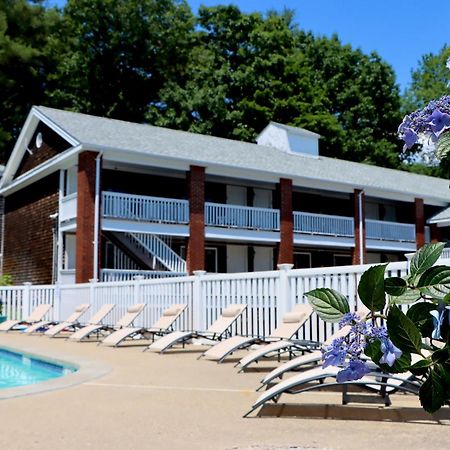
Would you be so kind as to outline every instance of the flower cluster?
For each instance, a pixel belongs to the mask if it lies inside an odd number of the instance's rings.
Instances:
[[[361,358],[364,351],[368,344],[376,341],[380,341],[380,347],[383,354],[380,360],[380,364],[386,364],[391,367],[397,359],[401,357],[402,353],[392,342],[389,338],[385,326],[377,326],[360,319],[355,313],[349,313],[344,315],[339,324],[340,329],[349,326],[348,333],[344,336],[339,337],[333,340],[331,344],[322,349],[323,369],[331,365],[335,366],[342,367],[337,376],[337,382],[351,381],[359,379],[371,371],[371,370]]]
[[[406,115],[399,127],[398,131],[399,135],[405,142],[405,148],[410,148],[419,141],[419,137],[422,136],[432,142],[436,142],[440,135],[450,128],[450,96],[446,95],[437,100],[431,101],[425,108],[417,110],[410,114]]]
[[[398,128],[398,133],[400,137],[405,143],[404,150],[411,148],[414,144],[418,143],[421,137],[425,138],[430,143],[436,143],[440,136],[450,128],[450,96],[446,95],[437,100],[430,101],[428,105],[422,109],[419,109],[404,117],[403,121]],[[450,71],[450,57],[445,64]]]

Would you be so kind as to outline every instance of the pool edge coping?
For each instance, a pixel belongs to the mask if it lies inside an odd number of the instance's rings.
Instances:
[[[76,371],[63,376],[38,383],[4,389],[0,389],[0,401],[25,396],[60,390],[75,386],[104,376],[112,371],[112,367],[105,363],[59,351],[50,350],[46,350],[33,345],[24,345],[20,348],[6,343],[3,347],[19,353],[26,353],[34,357],[53,362],[77,367]]]

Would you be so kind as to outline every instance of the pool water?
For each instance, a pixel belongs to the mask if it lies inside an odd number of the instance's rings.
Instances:
[[[21,353],[4,348],[0,348],[0,389],[15,387],[37,383],[66,375],[75,371],[76,368],[40,359],[35,356]]]

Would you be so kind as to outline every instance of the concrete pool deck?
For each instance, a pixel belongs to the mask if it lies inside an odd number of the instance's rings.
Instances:
[[[337,392],[318,392],[282,397],[280,401],[284,406],[275,405],[262,411],[263,417],[242,418],[259,394],[254,392],[265,370],[276,365],[276,361],[266,361],[255,370],[239,375],[231,363],[219,364],[208,361],[196,361],[199,349],[193,346],[163,355],[142,352],[142,345],[125,346],[120,348],[101,347],[91,343],[75,343],[43,337],[1,333],[0,345],[29,350],[73,362],[107,368],[100,378],[91,378],[64,388],[21,397],[0,400],[1,433],[0,438],[1,448],[16,449],[175,449],[191,449],[196,450],[313,448],[318,449],[402,449],[447,448],[450,431],[450,408],[445,408],[445,419],[440,421],[427,416],[421,412],[417,398],[409,395],[392,395],[393,407],[385,409],[374,406],[340,406],[341,395]],[[337,420],[323,419],[332,416],[341,418]],[[284,417],[275,417],[282,412]],[[291,416],[309,416],[313,418]]]

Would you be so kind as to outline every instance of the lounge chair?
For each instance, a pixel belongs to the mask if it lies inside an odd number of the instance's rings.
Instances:
[[[56,321],[41,321],[31,325],[23,332],[27,334],[31,334],[36,332],[44,328],[46,329],[45,333],[50,330],[54,328],[58,328],[61,324],[67,324],[63,329],[73,324],[77,323],[79,318],[90,308],[90,304],[81,304],[76,307],[74,311],[65,321],[61,323],[57,323]]]
[[[101,343],[101,344],[109,346],[118,346],[121,342],[127,338],[131,338],[139,335],[147,337],[148,336],[154,337],[158,335],[166,334],[171,331],[175,322],[185,310],[187,308],[187,304],[176,304],[165,310],[160,318],[155,322],[151,328],[125,327],[114,332],[107,336]]]
[[[189,331],[185,332],[181,331],[176,331],[162,337],[150,345],[147,349],[153,352],[163,353],[170,348],[177,344],[183,344],[195,338],[202,338],[211,342],[212,342],[222,339],[232,325],[241,315],[246,308],[246,305],[238,304],[233,304],[224,309],[218,319],[204,332],[194,331]]]
[[[69,337],[70,340],[76,341],[80,341],[94,333],[99,334],[105,332],[113,332],[117,330],[122,328],[129,327],[134,321],[142,312],[146,305],[144,304],[134,304],[128,308],[126,313],[118,320],[114,326],[104,325],[100,323],[94,324],[90,324],[78,330]]]
[[[285,373],[290,371],[297,370],[315,363],[317,364],[321,362],[323,354],[321,350],[316,350],[311,352],[294,358],[282,364],[274,369],[261,380],[262,384],[258,390],[267,385],[277,378],[282,378]],[[351,326],[345,326],[334,333],[321,345],[323,346],[330,345],[335,338],[344,337],[350,332]],[[365,309],[360,309],[356,312],[360,317],[364,317],[368,314],[369,310]]]
[[[321,367],[308,370],[297,375],[280,382],[264,392],[256,401],[252,406],[250,411],[243,416],[246,417],[257,408],[272,400],[272,401],[277,402],[281,395],[286,393],[293,394],[305,392],[317,389],[322,389],[328,386],[334,386],[338,385],[343,386],[343,404],[350,403],[350,397],[347,393],[347,389],[349,385],[358,385],[376,392],[380,395],[386,406],[391,404],[389,393],[399,390],[405,392],[417,394],[420,386],[411,373],[407,372],[398,374],[390,374],[379,371],[374,365],[374,370],[359,380],[344,382],[340,383],[336,381],[337,373],[342,369],[330,366],[324,369]],[[331,382],[324,382],[331,377]]]
[[[84,326],[80,324],[79,319],[83,313],[88,310],[91,305],[79,305],[73,314],[65,321],[55,325],[50,328],[43,334],[50,337],[54,337],[58,335],[63,331],[70,332],[74,332]],[[107,304],[102,306],[96,314],[89,320],[87,324],[96,324],[100,323],[107,314],[114,308],[115,304]],[[87,306],[87,308],[82,311],[83,306]],[[78,311],[80,314],[76,315]]]
[[[0,331],[9,331],[14,329],[14,327],[21,325],[30,325],[41,321],[47,313],[48,313],[52,306],[49,304],[42,304],[37,306],[29,316],[22,320],[8,320],[0,324]]]
[[[281,342],[292,338],[310,317],[313,311],[309,304],[296,304],[292,312],[285,314],[282,320],[282,324],[275,329],[270,335],[263,339],[255,337],[241,336],[234,336],[218,343],[201,355],[205,359],[221,362],[228,356],[237,350],[249,347],[256,343],[265,344],[273,343],[277,348]],[[309,343],[304,340],[304,345]]]

